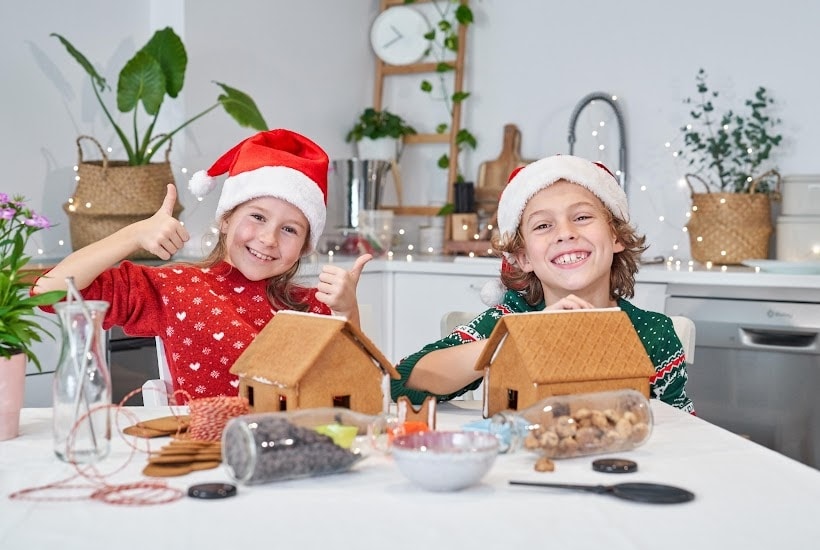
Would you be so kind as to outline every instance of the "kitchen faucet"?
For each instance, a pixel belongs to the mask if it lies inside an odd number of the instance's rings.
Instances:
[[[579,115],[584,108],[595,101],[600,100],[610,105],[615,114],[618,126],[619,136],[619,172],[618,177],[620,184],[624,191],[628,196],[628,190],[626,185],[627,161],[627,156],[625,126],[622,114],[618,105],[611,95],[601,92],[593,92],[582,98],[580,102],[575,106],[570,118],[568,138],[569,146],[569,154],[573,154],[574,150],[574,145],[576,140],[575,129]]]

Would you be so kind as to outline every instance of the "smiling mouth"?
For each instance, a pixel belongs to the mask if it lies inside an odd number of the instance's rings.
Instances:
[[[250,254],[261,260],[266,261],[271,261],[275,259],[271,256],[265,255],[258,251],[249,247],[246,247]]]
[[[573,252],[559,256],[553,260],[553,263],[560,265],[569,265],[577,263],[582,261],[589,257],[589,252]]]

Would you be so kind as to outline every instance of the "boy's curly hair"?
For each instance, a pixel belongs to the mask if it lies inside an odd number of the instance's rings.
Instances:
[[[602,210],[606,213],[607,221],[617,240],[624,246],[624,250],[614,254],[610,275],[610,298],[615,299],[620,297],[627,298],[634,296],[635,279],[641,255],[648,247],[645,243],[646,239],[644,235],[639,235],[632,225],[616,216],[607,208],[603,206]],[[544,299],[543,287],[534,272],[524,272],[518,265],[508,262],[509,266],[501,271],[501,281],[507,288],[523,292],[524,297],[528,304],[535,305]],[[505,253],[514,255],[524,249],[524,240],[519,227],[510,242],[503,243],[497,234],[493,239],[493,247],[498,254]]]

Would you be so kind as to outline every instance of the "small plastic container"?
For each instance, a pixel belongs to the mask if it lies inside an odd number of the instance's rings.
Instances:
[[[222,434],[222,459],[233,479],[246,485],[340,473],[347,471],[374,449],[382,451],[387,449],[388,432],[398,421],[392,415],[368,415],[341,408],[317,408],[285,412],[261,413],[240,416],[229,421]]]
[[[653,428],[653,416],[647,399],[636,390],[618,390],[614,391],[549,397],[521,411],[505,411],[492,417],[489,430],[499,438],[501,452],[510,452],[523,448],[552,459],[567,458],[632,450],[646,442]]]

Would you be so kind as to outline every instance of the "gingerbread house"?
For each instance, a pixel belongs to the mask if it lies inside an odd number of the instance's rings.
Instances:
[[[279,311],[242,354],[229,371],[239,376],[239,394],[247,399],[252,412],[265,412],[327,407],[342,407],[366,414],[377,414],[387,410],[389,402],[389,378],[401,378],[390,362],[361,330],[340,317],[288,311]]]
[[[501,318],[491,334],[484,350],[476,363],[476,370],[484,370],[484,416],[489,417],[504,410],[521,410],[547,397],[558,395],[605,391],[619,389],[634,389],[649,397],[650,378],[656,373],[654,367],[626,313],[617,308],[539,312],[508,315]]]

